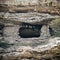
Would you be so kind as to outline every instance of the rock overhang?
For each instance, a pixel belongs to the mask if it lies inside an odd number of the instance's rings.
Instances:
[[[42,24],[50,23],[51,21],[55,19],[60,18],[60,16],[58,15],[53,16],[55,15],[53,15],[41,13],[33,12],[29,12],[31,13],[17,13],[19,14],[15,13],[11,14],[13,13],[5,13],[4,12],[3,17],[0,17],[4,19],[3,20],[9,21],[13,21],[17,23],[18,21],[20,24],[24,22],[26,23],[29,23],[34,25],[35,24],[39,24],[37,25]]]

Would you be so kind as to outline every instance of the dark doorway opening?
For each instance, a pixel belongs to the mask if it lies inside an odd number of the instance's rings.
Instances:
[[[36,37],[40,37],[41,29],[42,25],[34,25],[27,23],[23,23],[21,28],[19,30],[19,36],[23,38],[29,38]]]

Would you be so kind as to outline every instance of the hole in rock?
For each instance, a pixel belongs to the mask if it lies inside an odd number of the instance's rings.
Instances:
[[[3,28],[5,27],[4,24],[0,23],[0,36],[3,36]]]
[[[19,36],[23,38],[29,38],[36,37],[40,37],[40,36],[41,30],[40,32],[42,25],[35,25],[37,24],[33,25],[28,23],[23,23],[21,28],[19,28]]]
[[[54,34],[54,32],[53,28],[49,27],[49,31],[51,36],[55,35]]]

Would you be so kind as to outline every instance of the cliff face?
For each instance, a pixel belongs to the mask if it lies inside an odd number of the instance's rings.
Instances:
[[[6,1],[1,0],[0,4],[1,2],[3,4],[14,5],[27,5],[32,4],[32,5],[36,4],[38,0],[4,0]]]
[[[39,0],[34,1],[36,0],[30,1],[32,0],[1,0],[0,5],[0,11],[2,12],[3,11],[8,12],[6,11],[11,12],[26,12],[35,11],[39,12],[44,13],[56,14],[60,15],[60,1],[54,0],[55,1],[51,0],[45,0],[47,1],[44,0],[40,1],[42,0],[37,1]]]
[[[39,3],[38,0],[18,0],[20,1],[14,0],[1,0],[0,9],[0,60],[60,60],[60,45],[59,47],[60,43],[60,8],[56,7],[57,5],[57,0],[39,0]],[[59,1],[58,3],[60,4]],[[53,14],[55,15],[50,15]],[[34,10],[35,9],[37,10]],[[12,13],[13,12],[15,13]],[[24,12],[26,13],[23,13]]]
[[[6,0],[0,0],[0,4],[1,4],[5,3]]]
[[[52,1],[54,0],[45,0],[47,1],[43,0],[1,0],[0,4],[1,2],[2,4],[15,5],[39,5],[39,4],[43,6],[52,6],[50,5],[55,6],[57,5],[57,0]]]
[[[25,49],[20,48],[19,51],[18,49],[16,53],[16,51],[12,52],[14,51],[10,52],[5,52],[5,54],[0,54],[0,60],[60,60],[60,46],[55,46],[57,47],[52,48],[49,50],[42,51],[40,52],[29,49],[29,47],[26,48],[22,47]]]

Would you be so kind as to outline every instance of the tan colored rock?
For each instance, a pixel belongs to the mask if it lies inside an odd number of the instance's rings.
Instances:
[[[22,58],[31,58],[32,56],[33,55],[29,52],[27,51],[23,53],[19,56]]]
[[[60,46],[59,46],[52,48],[52,49],[40,52],[29,50],[31,51],[27,50],[24,52],[22,52],[18,54],[17,53],[15,54],[11,53],[13,54],[10,54],[8,53],[2,56],[1,54],[0,59],[1,60],[33,60],[31,59],[36,60],[43,60],[41,59],[50,60],[54,60],[52,59],[56,60],[55,59],[59,60],[58,56],[59,58],[60,56]]]

